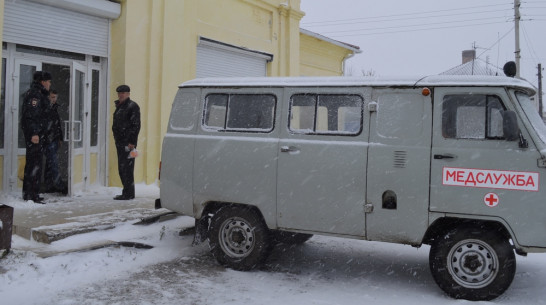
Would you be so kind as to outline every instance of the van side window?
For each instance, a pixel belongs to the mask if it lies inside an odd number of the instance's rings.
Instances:
[[[275,95],[261,94],[210,94],[206,96],[203,120],[203,125],[210,129],[222,131],[244,131],[269,132],[273,130],[275,113],[276,99]]]
[[[185,93],[180,91],[177,94],[171,110],[170,127],[174,130],[183,130],[188,131],[193,129],[195,121],[194,116],[197,109],[197,98],[196,94],[192,93]]]
[[[359,134],[362,129],[362,112],[363,100],[359,95],[313,94],[296,94],[291,97],[290,112],[289,130],[295,133],[316,134],[330,134],[353,135]]]
[[[442,122],[442,130],[444,138],[473,139],[504,139],[503,128],[503,113],[505,109],[499,97],[490,95],[472,94],[462,94],[460,95],[446,95],[443,99]]]

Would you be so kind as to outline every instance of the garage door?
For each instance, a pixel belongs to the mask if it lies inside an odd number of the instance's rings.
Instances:
[[[9,1],[5,0],[4,12],[3,42],[6,42],[52,49],[104,57],[108,57],[109,21],[108,19],[29,1]]]
[[[203,38],[200,39],[197,49],[196,78],[211,77],[252,77],[267,76],[267,62],[272,60],[272,55],[265,53],[246,49]]]

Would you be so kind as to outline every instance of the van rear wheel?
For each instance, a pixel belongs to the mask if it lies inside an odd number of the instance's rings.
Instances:
[[[230,206],[226,206],[219,209],[212,218],[209,237],[209,242],[212,254],[220,264],[238,270],[250,270],[262,264],[269,255],[271,247],[269,230],[260,216],[254,209],[248,207]]]
[[[510,285],[515,275],[516,265],[514,252],[508,240],[497,232],[490,230],[484,231],[477,228],[456,228],[439,237],[432,245],[429,255],[429,261],[431,272],[438,286],[450,296],[457,299],[465,299],[473,301],[491,300],[502,294]]]

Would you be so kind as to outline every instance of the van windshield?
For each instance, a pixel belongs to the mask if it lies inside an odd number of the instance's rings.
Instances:
[[[528,94],[521,92],[515,92],[516,96],[526,115],[543,143],[546,143],[546,127],[536,108],[534,104],[531,100]]]

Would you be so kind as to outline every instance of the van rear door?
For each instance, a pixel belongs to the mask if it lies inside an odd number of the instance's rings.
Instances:
[[[367,180],[367,201],[374,209],[366,215],[367,229],[367,239],[373,240],[415,244],[419,244],[428,226],[428,199],[432,114],[432,104],[430,96],[424,96],[421,89],[380,89],[373,92],[373,101],[377,103],[377,111],[371,113],[370,124],[370,145],[368,155]]]

